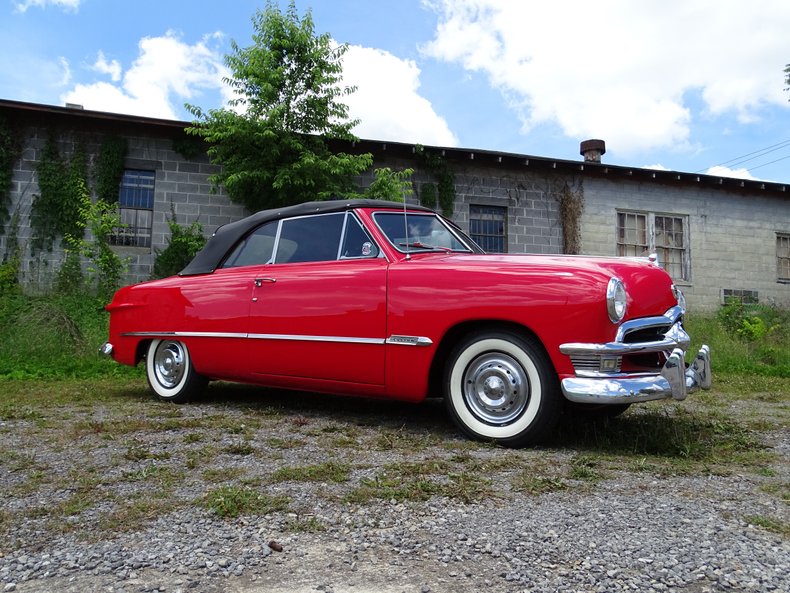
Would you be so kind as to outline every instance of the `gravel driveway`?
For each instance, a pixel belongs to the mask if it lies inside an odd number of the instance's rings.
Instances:
[[[748,400],[720,393],[682,406],[647,405],[634,408],[615,421],[599,423],[564,420],[551,442],[540,448],[515,451],[463,439],[450,424],[438,399],[419,406],[215,385],[203,400],[181,407],[151,401],[139,379],[120,384],[60,385],[43,383],[26,387],[0,415],[0,483],[4,502],[0,517],[0,585],[3,591],[331,592],[570,591],[790,591],[790,505],[790,435],[787,394],[763,394]],[[66,388],[57,403],[47,404],[46,392]]]

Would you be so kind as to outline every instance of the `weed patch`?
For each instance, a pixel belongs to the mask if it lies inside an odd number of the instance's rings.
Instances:
[[[203,506],[220,517],[233,518],[242,515],[264,515],[274,512],[288,511],[289,498],[282,496],[272,496],[261,493],[249,487],[224,486],[207,492],[202,501]]]

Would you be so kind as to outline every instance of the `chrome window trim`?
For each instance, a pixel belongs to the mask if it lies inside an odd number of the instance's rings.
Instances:
[[[395,244],[382,228],[377,220],[379,214],[388,215],[393,214],[402,215],[405,213],[393,210],[377,211],[372,213],[372,218],[377,228],[381,234],[394,249],[400,253],[406,254],[443,252],[452,253],[474,253],[474,249],[470,247],[465,237],[458,234],[452,226],[447,224],[442,217],[433,212],[404,212],[409,216],[417,216],[432,217],[438,220],[456,239],[459,243],[465,247],[465,251],[454,250],[450,250],[442,248],[428,249],[410,249],[402,248]]]

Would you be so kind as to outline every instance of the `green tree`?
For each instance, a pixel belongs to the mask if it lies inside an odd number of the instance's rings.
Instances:
[[[186,106],[196,119],[187,132],[202,137],[209,145],[208,153],[213,163],[221,165],[223,170],[210,178],[215,185],[224,185],[231,199],[253,210],[354,193],[354,177],[372,165],[371,154],[355,155],[333,151],[329,145],[334,141],[353,141],[357,139],[350,131],[358,122],[348,118],[348,108],[340,98],[354,92],[355,87],[342,87],[342,57],[348,49],[347,45],[335,45],[328,34],[316,35],[310,10],[301,18],[292,0],[284,13],[273,0],[269,0],[264,11],[258,10],[252,20],[254,29],[253,44],[243,49],[233,40],[232,51],[224,60],[232,75],[225,79],[236,95],[227,108],[204,111],[193,105]]]
[[[412,183],[410,179],[414,171],[410,168],[399,171],[394,171],[387,167],[374,169],[374,173],[375,177],[373,182],[369,185],[364,194],[365,198],[403,202],[406,198],[414,193]]]

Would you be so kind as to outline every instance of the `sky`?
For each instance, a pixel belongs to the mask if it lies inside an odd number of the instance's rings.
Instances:
[[[317,34],[326,33],[349,48],[344,58],[344,83],[358,87],[346,100],[352,117],[361,120],[354,133],[364,139],[504,152],[579,161],[579,143],[595,137],[606,141],[605,163],[790,183],[790,96],[783,71],[790,59],[790,0],[447,0],[295,0],[299,14],[311,11]],[[221,79],[229,74],[224,62],[234,40],[241,48],[252,44],[252,16],[266,6],[265,0],[0,0],[0,98],[53,105],[81,104],[85,109],[190,121],[185,102],[205,110],[223,107],[233,95]]]

